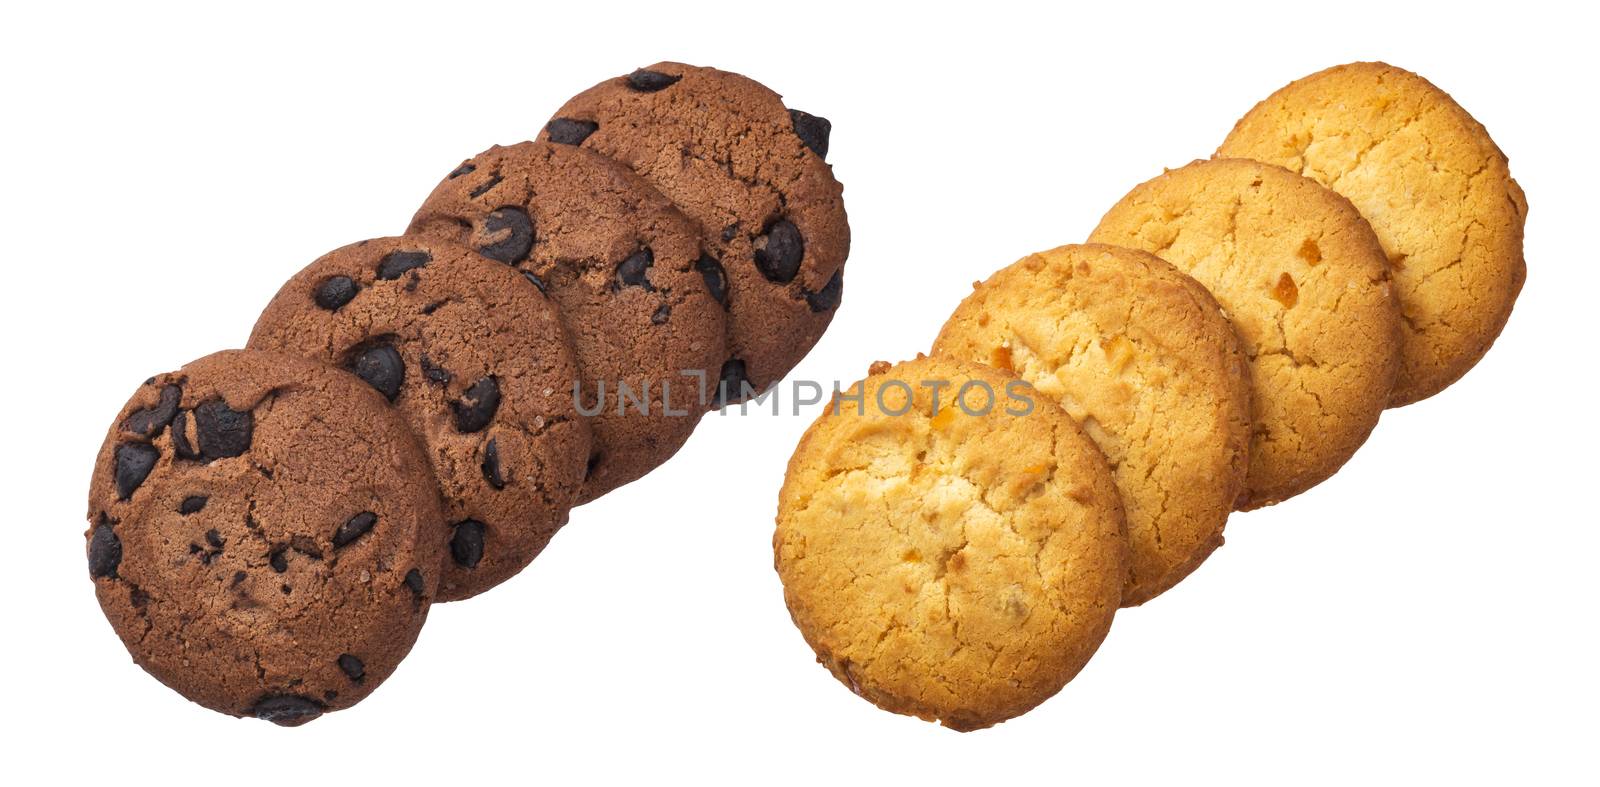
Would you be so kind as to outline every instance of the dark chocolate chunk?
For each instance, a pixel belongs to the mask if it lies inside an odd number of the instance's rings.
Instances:
[[[735,403],[745,398],[745,387],[748,383],[745,361],[736,358],[727,360],[722,366],[714,397],[712,402],[719,407],[731,403]]]
[[[193,495],[185,498],[177,509],[180,514],[186,516],[201,511],[206,505],[209,497],[200,495]]]
[[[483,558],[485,525],[478,521],[469,519],[456,524],[450,544],[451,555],[456,564],[469,569],[474,568]]]
[[[651,323],[654,325],[661,325],[667,322],[671,309],[670,304],[662,303],[651,316]]]
[[[755,264],[763,275],[770,281],[784,283],[791,282],[798,273],[804,254],[804,241],[798,228],[787,219],[779,219],[770,226],[762,237],[757,239],[754,255]]]
[[[298,695],[275,695],[262,698],[250,711],[253,717],[283,726],[297,726],[316,718],[323,713],[323,706],[315,701]]]
[[[486,444],[484,450],[484,455],[481,467],[484,477],[491,487],[497,490],[505,489],[506,484],[501,469],[496,440],[491,438]]]
[[[337,528],[332,538],[334,548],[341,548],[354,541],[373,527],[377,520],[377,515],[369,511],[364,511],[353,516]]]
[[[220,550],[224,545],[224,541],[221,537],[219,531],[213,528],[208,530],[205,534],[205,539],[212,548]]]
[[[249,411],[238,411],[231,409],[221,398],[201,403],[194,410],[198,446],[201,457],[206,460],[240,456],[250,448],[253,434],[253,414]]]
[[[722,231],[720,237],[723,242],[731,242],[736,235],[739,225],[737,221],[726,226]]]
[[[554,143],[572,145],[578,145],[598,129],[598,124],[594,122],[565,118],[555,118],[546,125],[549,141]]]
[[[347,653],[340,655],[337,659],[337,663],[339,667],[351,681],[360,683],[365,675],[364,664],[360,659],[353,655]]]
[[[616,271],[618,287],[639,286],[650,292],[655,289],[648,279],[648,270],[653,264],[653,252],[647,248],[632,255],[617,265]]]
[[[524,270],[521,274],[536,287],[542,293],[546,293],[546,286],[543,280],[530,271]]]
[[[671,86],[680,80],[681,76],[642,69],[638,69],[626,77],[627,84],[631,89],[641,92],[655,92]]]
[[[160,433],[173,419],[177,413],[182,393],[181,387],[175,384],[169,384],[162,387],[157,405],[133,412],[124,421],[122,425],[123,430],[142,437],[151,438]]]
[[[330,277],[319,284],[314,293],[314,301],[320,308],[331,311],[336,311],[351,301],[358,292],[358,285],[348,276],[338,275]]]
[[[404,583],[416,599],[420,599],[424,592],[425,588],[423,576],[418,569],[412,568],[406,574],[403,579]]]
[[[831,131],[831,122],[825,118],[797,110],[790,109],[790,113],[794,131],[804,144],[821,158],[825,159],[828,151],[829,138]]]
[[[447,384],[453,377],[447,370],[434,364],[429,356],[424,352],[420,357],[420,364],[425,378],[432,382],[439,384]]]
[[[599,452],[595,452],[588,458],[585,473],[585,481],[590,479],[602,461],[603,454]]]
[[[469,163],[463,163],[448,174],[447,179],[454,179],[463,175],[468,174],[476,170],[476,165]]]
[[[375,344],[362,349],[349,363],[347,368],[382,394],[392,403],[400,392],[405,376],[404,364],[398,351],[390,344]]]
[[[88,549],[88,566],[91,577],[95,578],[115,576],[122,556],[122,546],[109,521],[101,521],[93,530]]]
[[[727,281],[725,269],[717,259],[707,254],[702,254],[695,263],[695,268],[701,273],[708,291],[712,294],[714,298],[726,308],[728,304],[727,293]]]
[[[143,443],[123,443],[114,449],[114,481],[120,500],[127,500],[144,481],[153,469],[160,455],[158,449],[151,445]]]
[[[477,198],[482,196],[490,191],[503,181],[502,176],[498,171],[490,174],[490,178],[469,192],[470,197]]]
[[[395,251],[386,255],[381,259],[377,269],[377,278],[383,280],[395,280],[400,278],[405,272],[426,266],[432,259],[430,254],[425,251]]]
[[[483,219],[480,237],[495,239],[479,244],[476,248],[479,253],[493,260],[514,265],[527,259],[535,241],[535,227],[532,219],[522,208],[507,206],[492,211]]]
[[[465,393],[462,399],[451,403],[457,430],[463,433],[477,432],[488,426],[497,411],[501,398],[497,379],[491,375],[477,381]]]
[[[814,293],[808,292],[805,297],[811,311],[820,313],[834,309],[839,305],[842,294],[842,268],[833,275],[821,289]]]
[[[275,572],[280,573],[286,572],[288,568],[287,559],[287,547],[281,545],[274,548],[269,554],[269,563]]]
[[[172,424],[172,434],[174,450],[178,457],[189,460],[196,460],[200,458],[199,452],[193,447],[188,434],[188,415],[186,411],[181,411],[176,414]]]

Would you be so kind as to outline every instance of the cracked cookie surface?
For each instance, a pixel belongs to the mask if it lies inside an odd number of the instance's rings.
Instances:
[[[707,408],[726,350],[726,316],[719,298],[721,275],[704,261],[697,229],[672,203],[629,169],[598,154],[568,145],[534,142],[492,148],[461,164],[438,185],[414,217],[409,232],[461,241],[486,256],[532,275],[557,306],[573,340],[583,391],[581,412],[591,415],[594,443],[579,502],[587,502],[640,477],[672,456],[684,443]]]
[[[1399,407],[1434,395],[1464,375],[1488,350],[1504,326],[1526,277],[1522,234],[1528,205],[1521,189],[1511,177],[1507,159],[1480,124],[1447,94],[1420,76],[1383,63],[1352,63],[1322,71],[1291,83],[1257,105],[1239,121],[1217,152],[1219,156],[1253,159],[1283,166],[1321,183],[1349,199],[1371,224],[1389,259],[1403,319],[1401,367],[1390,404]]]
[[[791,459],[780,496],[774,544],[775,560],[792,618],[825,667],[854,692],[884,709],[940,722],[956,730],[980,729],[1019,715],[1056,693],[1083,667],[1105,636],[1119,603],[1127,549],[1118,494],[1104,458],[1073,420],[1052,403],[1034,397],[1027,409],[1011,393],[1027,394],[1026,385],[986,367],[935,357],[895,365],[879,364],[847,393],[866,397],[862,406],[841,398],[838,413],[827,409],[804,435]],[[986,415],[971,414],[956,404],[958,395],[976,414],[985,410],[985,388],[995,395]]]
[[[933,347],[933,354],[987,364],[1031,383],[1038,395],[1060,405],[1098,445],[1111,465],[1125,507],[1130,546],[1129,570],[1121,604],[1139,605],[1175,585],[1223,543],[1223,528],[1245,480],[1251,423],[1248,367],[1232,325],[1212,296],[1200,284],[1152,254],[1113,246],[1075,245],[1031,255],[994,274],[963,301],[947,321]]]
[[[358,702],[387,678],[412,646],[434,596],[444,547],[433,477],[419,443],[378,394],[353,375],[295,357],[254,351],[225,351],[148,380],[119,413],[98,456],[89,494],[88,566],[103,611],[137,663],[179,694],[212,710],[294,726]]]
[[[530,563],[565,522],[582,483],[591,445],[590,422],[579,415],[572,388],[578,376],[572,345],[554,304],[523,274],[453,242],[416,236],[362,241],[324,255],[290,279],[261,314],[250,339],[250,348],[288,352],[352,371],[385,396],[423,442],[440,487],[444,517],[436,526],[450,545],[437,592],[442,602],[470,597],[508,579]]]
[[[781,379],[804,357],[826,329],[842,297],[843,267],[849,251],[849,228],[840,185],[825,160],[831,126],[826,119],[786,108],[778,94],[741,74],[664,61],[593,86],[561,107],[539,138],[584,147],[624,163],[673,200],[700,228],[706,249],[728,275],[726,304],[730,313],[730,352],[721,373],[736,395],[741,379],[760,392]]]
[[[1139,185],[1106,213],[1089,240],[1151,251],[1203,284],[1231,317],[1249,361],[1254,425],[1246,486],[1237,507],[1247,509],[1282,501],[1332,476],[1364,442],[1389,399],[1399,361],[1399,312],[1389,280],[1388,264],[1372,230],[1349,201],[1313,181],[1277,166],[1237,158],[1194,162]]]

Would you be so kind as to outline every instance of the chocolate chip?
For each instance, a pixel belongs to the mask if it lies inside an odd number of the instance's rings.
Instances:
[[[188,416],[186,412],[181,411],[176,414],[172,424],[172,434],[174,450],[178,457],[189,460],[198,460],[200,456],[191,443],[188,432]]]
[[[150,599],[150,594],[136,585],[130,583],[129,601],[136,609],[141,609],[147,605]]]
[[[542,293],[546,293],[546,286],[543,280],[532,272],[524,270],[521,274],[536,287]]]
[[[807,292],[805,297],[811,311],[820,313],[834,309],[840,304],[842,293],[842,268],[833,275],[821,289],[813,293]]]
[[[149,475],[160,455],[159,451],[154,446],[143,443],[123,443],[114,449],[114,481],[120,500],[127,500]]]
[[[404,364],[399,353],[393,346],[386,344],[377,344],[363,349],[350,361],[347,368],[382,394],[392,403],[400,392],[405,376]]]
[[[215,549],[220,549],[224,546],[224,542],[220,535],[219,531],[213,528],[208,530],[205,534],[205,539],[209,545]]]
[[[594,474],[596,470],[601,463],[603,456],[602,452],[595,452],[588,458],[585,473],[585,481],[589,480]]]
[[[358,658],[353,655],[347,653],[340,655],[337,659],[337,663],[339,667],[351,681],[360,683],[365,675],[364,667],[364,663]]]
[[[420,600],[424,593],[425,589],[424,580],[420,570],[413,568],[408,571],[404,577],[403,582],[413,595],[415,599]]]
[[[333,535],[332,541],[334,548],[341,548],[354,541],[373,527],[377,520],[377,515],[369,511],[364,511],[353,516],[340,526]]]
[[[681,76],[642,69],[638,69],[630,74],[626,79],[628,85],[631,89],[641,92],[656,92],[672,85],[680,80]]]
[[[617,265],[616,270],[616,275],[619,287],[638,286],[648,291],[655,291],[648,278],[648,270],[653,264],[653,252],[647,248],[632,255]]]
[[[821,158],[825,159],[828,151],[829,139],[831,131],[831,122],[825,118],[797,110],[790,109],[790,114],[794,130],[803,143]]]
[[[483,558],[485,524],[475,520],[466,520],[456,524],[450,544],[451,555],[455,563],[465,568],[474,568]]]
[[[489,179],[473,189],[469,192],[469,196],[474,199],[482,196],[490,191],[503,181],[502,175],[497,171],[490,175]]]
[[[671,309],[669,304],[664,303],[655,310],[651,317],[651,323],[654,325],[661,325],[667,322]]]
[[[253,434],[253,414],[249,411],[238,411],[231,409],[223,400],[217,399],[202,403],[194,409],[197,440],[201,457],[206,460],[240,456],[250,448]]]
[[[177,509],[180,514],[186,516],[201,511],[206,505],[208,501],[208,496],[193,495],[185,498]]]
[[[716,406],[737,402],[745,398],[744,388],[748,383],[745,361],[738,359],[729,359],[721,366],[714,402]]]
[[[348,276],[338,275],[329,278],[320,283],[317,287],[314,294],[314,301],[320,308],[331,311],[336,311],[351,301],[356,295],[359,289],[355,282]]]
[[[111,524],[105,520],[96,525],[91,536],[88,551],[88,566],[91,577],[95,578],[115,576],[122,556],[122,546],[119,538],[113,531]]]
[[[447,179],[454,179],[463,175],[468,174],[476,170],[476,166],[471,163],[463,163],[448,174]]]
[[[323,712],[323,706],[315,701],[298,695],[273,695],[262,698],[249,712],[256,718],[284,726],[297,726],[320,716]]]
[[[451,403],[457,430],[463,433],[479,432],[491,422],[499,406],[501,397],[497,379],[491,375],[477,381],[465,393],[462,399]]]
[[[395,251],[386,255],[381,259],[377,269],[377,278],[383,280],[395,280],[401,277],[405,272],[426,266],[432,259],[430,254],[425,251]]]
[[[274,548],[269,554],[269,563],[275,572],[280,573],[286,572],[288,568],[286,552],[288,547],[280,545]]]
[[[535,241],[535,228],[532,218],[522,208],[507,206],[492,211],[483,219],[481,237],[497,239],[476,246],[477,251],[484,256],[497,261],[514,265],[527,259]]]
[[[769,281],[784,283],[791,282],[798,273],[804,254],[804,241],[798,228],[787,219],[779,219],[771,225],[763,236],[757,239],[754,252],[755,265]]]
[[[707,254],[702,254],[695,263],[695,267],[701,274],[708,290],[716,300],[725,307],[728,305],[727,294],[727,280],[725,270],[719,261]]]
[[[502,475],[496,440],[491,438],[486,444],[484,450],[484,457],[481,465],[481,469],[486,480],[493,489],[500,490],[505,488],[506,483]]]
[[[720,238],[724,242],[729,242],[736,236],[739,225],[737,221],[728,225],[722,230]]]
[[[555,118],[546,125],[549,141],[554,143],[572,145],[579,145],[590,135],[598,129],[598,124],[594,122],[565,118]]]
[[[157,405],[136,411],[128,416],[122,424],[123,430],[142,437],[150,438],[160,433],[173,419],[177,413],[182,391],[180,386],[173,384],[163,385]]]
[[[427,354],[423,353],[420,358],[420,365],[426,379],[437,384],[447,384],[453,377],[447,370],[434,364]]]

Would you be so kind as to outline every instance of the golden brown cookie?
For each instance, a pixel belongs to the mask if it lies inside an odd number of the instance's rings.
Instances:
[[[1219,149],[1217,156],[1248,158],[1284,166],[1333,189],[1350,200],[1370,222],[1389,260],[1403,319],[1401,367],[1389,404],[1399,407],[1434,395],[1464,375],[1487,351],[1506,323],[1526,276],[1522,235],[1528,205],[1520,188],[1510,175],[1508,160],[1477,121],[1444,92],[1420,76],[1383,63],[1354,63],[1331,68],[1291,83],[1257,105],[1241,119]]]
[[[1237,506],[1250,509],[1284,500],[1333,475],[1366,439],[1388,401],[1399,359],[1398,314],[1383,253],[1369,225],[1345,198],[1283,168],[1245,160],[1197,161],[1141,184],[1110,209],[1091,236],[1091,241],[1143,249],[1160,256],[1207,287],[1233,320],[1251,366],[1254,426],[1246,488]]]
[[[1248,367],[1232,325],[1210,293],[1196,281],[1149,253],[1112,246],[1073,244],[1032,255],[994,274],[963,301],[944,326],[932,353],[988,364],[1029,382],[1041,397],[1058,404],[1081,425],[1109,460],[1125,507],[1130,545],[1129,569],[1121,604],[1139,605],[1178,583],[1223,543],[1223,527],[1244,484],[1251,427]]]
[[[1103,456],[1069,416],[1019,381],[983,366],[933,356],[895,365],[875,364],[871,376],[851,387],[807,430],[790,462],[780,497],[774,544],[776,565],[794,621],[825,667],[854,692],[886,710],[938,721],[959,731],[983,728],[1021,714],[1057,692],[1089,660],[1110,627],[1126,573],[1122,504]]]
[[[88,566],[102,609],[138,664],[181,695],[212,710],[294,726],[358,702],[386,679],[411,648],[433,600],[445,543],[434,480],[421,445],[378,393],[351,374],[285,354],[226,350],[146,381],[119,413],[98,455],[89,493]]]

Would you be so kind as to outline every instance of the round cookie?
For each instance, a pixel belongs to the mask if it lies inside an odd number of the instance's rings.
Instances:
[[[591,442],[589,420],[578,415],[573,389],[578,367],[555,305],[524,275],[448,240],[402,237],[363,241],[324,255],[290,279],[260,316],[248,344],[253,349],[286,351],[353,371],[388,399],[426,446],[443,500],[442,537],[451,545],[439,585],[439,600],[448,601],[473,596],[513,576],[535,558],[565,521],[581,487]]]
[[[1278,167],[1248,160],[1226,159],[1190,163],[1137,186],[1105,215],[1089,240],[1151,251],[1205,285],[1231,317],[1250,363],[1254,427],[1246,486],[1237,507],[1247,509],[1280,502],[1333,475],[1365,440],[1386,404],[1398,364],[1398,312],[1381,248],[1367,223],[1347,200],[1310,180]]]
[[[529,273],[557,306],[573,340],[583,390],[580,413],[592,416],[594,444],[578,502],[586,502],[638,478],[671,457],[683,445],[706,409],[726,345],[726,315],[719,301],[725,285],[721,269],[703,259],[697,230],[668,200],[625,167],[598,154],[565,145],[522,143],[491,149],[462,164],[437,186],[414,218],[409,232],[463,241],[483,255]]]
[[[1389,405],[1400,406],[1434,395],[1464,375],[1487,351],[1505,325],[1526,276],[1522,239],[1527,206],[1522,190],[1510,176],[1508,160],[1477,121],[1444,92],[1416,74],[1382,63],[1353,63],[1325,70],[1289,84],[1256,106],[1240,120],[1219,149],[1218,156],[1254,159],[1283,166],[1317,181],[1348,198],[1369,221],[1387,255],[1403,318],[1401,368]]]
[[[984,366],[932,356],[896,365],[875,364],[869,377],[835,399],[805,434],[791,459],[780,497],[774,543],[776,566],[792,618],[825,667],[852,691],[886,710],[922,717],[962,731],[986,727],[1021,714],[1056,693],[1084,666],[1110,628],[1126,573],[1126,543],[1119,495],[1103,456],[1068,415],[1018,381]]]
[[[1122,594],[1122,606],[1140,605],[1178,583],[1223,543],[1223,528],[1244,483],[1251,428],[1248,367],[1232,325],[1210,293],[1196,281],[1149,253],[1110,246],[1065,246],[1029,256],[993,275],[964,300],[945,324],[933,348],[933,354],[988,364],[1029,382],[1040,396],[1063,407],[1106,455],[1124,502],[1130,546],[1129,572]]]
[[[744,380],[758,393],[780,380],[805,356],[827,327],[842,297],[842,274],[851,239],[840,186],[825,159],[831,125],[826,119],[786,108],[779,95],[743,75],[666,61],[601,83],[566,102],[539,138],[593,150],[628,165],[671,199],[701,228],[704,245],[727,273],[727,304],[731,316],[730,353],[721,370],[732,400],[737,400]]]
[[[104,612],[138,664],[181,695],[212,710],[294,726],[358,702],[386,679],[412,646],[432,601],[445,546],[431,471],[417,441],[379,395],[350,374],[287,355],[226,350],[146,381],[119,414],[99,452],[89,494],[88,567]]]

